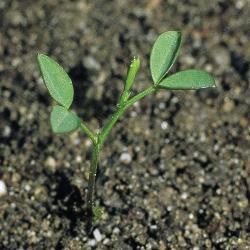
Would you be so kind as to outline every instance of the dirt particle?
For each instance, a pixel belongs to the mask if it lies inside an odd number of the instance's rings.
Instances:
[[[233,100],[228,99],[230,98],[225,98],[223,106],[223,110],[228,113],[232,111],[233,110],[235,105],[234,104]]]
[[[243,116],[240,120],[240,125],[242,128],[246,128],[248,125],[248,120],[244,117]]]

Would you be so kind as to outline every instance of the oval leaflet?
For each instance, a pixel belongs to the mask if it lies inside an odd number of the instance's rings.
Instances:
[[[49,92],[53,99],[63,106],[68,109],[71,106],[73,99],[74,92],[72,82],[69,76],[59,64],[49,57],[43,54],[38,54],[37,58],[44,82]]]
[[[202,88],[215,87],[215,82],[213,77],[208,73],[204,71],[191,69],[192,70],[187,70],[181,71],[170,76],[162,80],[158,86],[159,88],[177,90],[187,90],[198,89]]]
[[[62,106],[57,105],[53,107],[50,117],[50,121],[52,128],[53,132],[58,133],[65,133],[72,132],[79,128],[80,124],[80,121],[76,114],[68,110]]]
[[[169,31],[160,35],[155,42],[152,49],[150,57],[150,67],[151,73],[154,83],[154,84],[158,84],[164,77],[170,69],[174,63],[178,55],[181,44],[181,32],[175,31]]]

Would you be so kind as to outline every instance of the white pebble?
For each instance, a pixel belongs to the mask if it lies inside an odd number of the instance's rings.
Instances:
[[[172,103],[174,104],[178,103],[179,100],[178,99],[175,95],[171,100]]]
[[[12,203],[10,204],[11,208],[15,209],[16,207],[16,203]]]
[[[107,238],[105,240],[104,238],[103,244],[106,245],[111,241]]]
[[[31,189],[30,185],[26,184],[24,187],[25,191],[29,192]]]
[[[135,149],[136,152],[140,152],[141,148],[138,146],[136,146]]]
[[[189,219],[192,219],[190,220],[194,219],[194,216],[191,212],[189,215]]]
[[[97,242],[100,242],[102,240],[102,236],[99,230],[97,229],[96,228],[93,232],[95,238]]]
[[[167,138],[164,140],[165,144],[169,144],[170,142],[171,141]]]
[[[168,206],[167,209],[168,211],[172,211],[172,206]]]
[[[54,169],[55,168],[57,164],[55,159],[52,157],[50,156],[46,159],[45,164],[46,165],[51,168]]]
[[[188,194],[185,192],[181,194],[181,199],[185,200],[186,198],[187,200]]]
[[[215,144],[213,148],[213,149],[216,153],[219,149],[220,148],[218,144]]]
[[[95,246],[96,244],[96,240],[94,239],[92,239],[88,241],[87,244],[87,245],[91,246]]]
[[[76,162],[79,163],[83,162],[82,161],[82,157],[81,156],[77,156],[76,158]]]
[[[209,72],[211,72],[213,70],[213,66],[210,64],[206,64],[205,66],[205,70]]]
[[[164,121],[161,123],[161,127],[164,131],[165,130],[168,128],[168,122]]]
[[[133,111],[130,113],[131,117],[136,117],[137,116],[137,112]]]
[[[86,147],[89,148],[92,144],[90,139],[86,139],[85,142],[84,142]]]
[[[242,9],[243,8],[245,4],[244,1],[240,0],[238,1],[237,1],[235,5],[237,9]]]
[[[157,229],[157,225],[152,225],[149,227],[153,230],[156,230]]]
[[[119,234],[120,233],[120,229],[117,227],[116,226],[113,230],[114,235],[115,234]]]
[[[7,193],[7,189],[6,185],[4,181],[0,180],[0,197],[6,195]]]
[[[132,159],[131,155],[128,153],[122,153],[120,157],[120,161],[125,164],[127,164],[131,163]]]
[[[79,145],[81,142],[82,141],[78,138],[75,138],[73,141],[73,142],[75,145]]]
[[[3,132],[3,136],[5,137],[9,137],[11,133],[11,128],[9,126],[5,126]]]
[[[165,110],[166,106],[164,102],[160,102],[159,105],[159,109],[163,110],[164,108]]]

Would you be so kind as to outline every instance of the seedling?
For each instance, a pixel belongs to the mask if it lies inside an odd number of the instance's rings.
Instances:
[[[88,188],[87,197],[87,225],[88,231],[91,231],[93,219],[100,217],[103,211],[94,205],[94,193],[96,174],[99,158],[104,143],[112,128],[118,120],[131,105],[143,98],[162,89],[167,90],[192,90],[211,87],[215,87],[215,83],[213,77],[206,72],[199,70],[186,70],[167,76],[179,53],[182,39],[181,32],[175,31],[169,31],[160,35],[153,45],[150,58],[150,69],[153,81],[153,84],[149,87],[135,95],[132,95],[131,92],[137,73],[140,67],[140,60],[138,57],[133,59],[129,68],[123,90],[119,99],[116,111],[108,120],[104,126],[99,132],[95,132],[86,125],[74,112],[70,111],[70,107],[72,103],[74,95],[74,89],[70,78],[60,65],[49,57],[43,54],[38,54],[38,61],[44,82],[51,96],[59,104],[54,106],[50,115],[50,121],[52,129],[54,133],[67,133],[72,132],[80,128],[89,138],[92,142],[93,146],[91,164],[89,170]]]

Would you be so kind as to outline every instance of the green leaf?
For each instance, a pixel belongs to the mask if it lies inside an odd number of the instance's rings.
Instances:
[[[133,84],[137,73],[140,67],[140,59],[135,57],[134,58],[131,63],[130,67],[128,71],[127,77],[125,85],[125,91],[129,91],[131,88]]]
[[[65,133],[72,132],[79,128],[80,124],[80,121],[78,117],[73,112],[69,111],[64,107],[62,106],[57,105],[53,107],[50,117],[50,121],[52,128],[53,132],[58,133]]]
[[[44,82],[50,94],[57,102],[63,106],[68,109],[71,106],[73,99],[74,92],[72,82],[68,75],[60,65],[49,57],[43,54],[38,54],[38,58],[37,56],[39,66],[43,77]]]
[[[160,82],[170,69],[174,63],[178,55],[181,44],[181,32],[177,31],[169,31],[160,35],[155,42],[152,49],[150,59],[150,68],[152,77],[155,84],[157,84]]]
[[[208,73],[204,71],[198,70],[184,70],[186,71],[181,71],[170,76],[162,80],[158,86],[160,88],[176,90],[201,89],[200,88],[216,87],[215,86],[215,82],[213,77]]]

